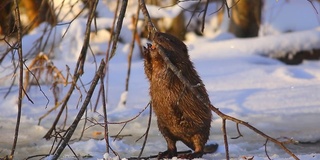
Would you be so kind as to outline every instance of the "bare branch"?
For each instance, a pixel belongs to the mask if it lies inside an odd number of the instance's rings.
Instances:
[[[86,35],[84,39],[84,44],[90,45],[89,44],[91,28],[91,25],[93,18],[94,20],[96,8],[98,3],[98,0],[93,0],[95,1],[89,1],[89,3],[92,3],[90,10],[90,14],[87,21],[86,30],[85,35]],[[84,45],[83,44],[79,58],[80,65],[78,69],[77,67],[76,70],[80,69],[79,70],[79,74],[80,72],[81,76],[84,72],[84,65],[88,48],[88,46]]]
[[[96,6],[98,2],[98,0],[95,0],[91,10],[90,16],[88,18],[88,22],[86,26],[86,32],[83,45],[81,51],[80,55],[78,58],[78,60],[74,71],[72,83],[67,94],[63,99],[61,108],[54,121],[51,128],[49,130],[44,137],[44,138],[49,139],[59,120],[63,112],[67,105],[67,103],[69,100],[76,86],[77,82],[79,78],[83,73],[84,71],[83,69],[86,56],[86,53],[89,45],[90,33],[91,23],[93,19]],[[59,106],[59,104],[56,104],[56,106]]]
[[[90,102],[92,96],[97,84],[103,73],[104,68],[105,66],[105,62],[102,60],[100,64],[99,68],[95,75],[95,76],[89,89],[87,95],[83,104],[78,113],[78,114],[75,119],[71,126],[70,126],[66,135],[63,139],[63,140],[60,146],[53,156],[53,160],[55,160],[59,157],[66,146],[71,138],[74,132],[77,127],[78,123],[80,122],[81,118],[86,110],[87,107]]]
[[[318,12],[316,8],[311,0],[307,0],[309,3],[310,1],[310,3],[317,14],[318,14]]]
[[[117,49],[117,44],[119,37],[122,27],[122,25],[125,14],[127,7],[128,0],[123,0],[122,3],[122,4],[119,16],[117,23],[116,31],[115,34],[114,32],[115,36],[112,40],[113,42],[112,47],[111,54],[109,58],[110,59],[115,55],[116,47]],[[112,33],[113,35],[113,30]]]
[[[135,38],[136,40],[135,36],[137,33],[137,26],[139,18],[139,15],[140,7],[138,4],[137,8],[136,17],[132,16],[132,19],[134,27],[132,35],[132,39],[130,49],[128,56],[128,65],[126,81],[125,89],[126,93],[129,89],[129,84],[131,69],[132,56],[133,54],[135,43]],[[126,100],[123,102],[125,106],[126,103]]]
[[[18,30],[17,39],[18,43],[18,47],[19,65],[19,84],[18,103],[18,109],[16,125],[15,130],[14,139],[11,152],[11,158],[15,157],[14,156],[15,151],[18,139],[19,131],[22,106],[23,92],[23,66],[24,60],[23,62],[22,43],[22,27],[20,17],[19,4],[18,0],[14,0],[15,12],[16,23]]]
[[[103,117],[104,121],[104,137],[106,144],[106,152],[109,153],[109,149],[110,147],[109,142],[109,138],[108,121],[107,109],[106,100],[105,89],[103,79],[103,77],[100,77],[101,86],[100,89],[102,89],[100,93],[103,93],[100,95],[102,98],[103,111],[104,119]]]
[[[241,137],[243,137],[243,136],[240,131],[238,122],[236,125],[237,129],[238,135],[237,137],[233,137],[230,139],[237,139]]]
[[[190,25],[191,21],[195,14],[197,10],[200,5],[201,1],[199,1],[196,5],[194,10],[193,11],[191,16],[186,26],[187,27]],[[204,21],[203,23],[205,23]]]
[[[267,150],[267,146],[268,140],[267,138],[266,141],[264,145],[265,150],[265,154],[266,154],[268,159],[271,160],[271,159],[268,154]]]
[[[146,144],[149,132],[150,127],[151,125],[152,113],[152,109],[151,102],[148,103],[150,107],[149,108],[149,117],[148,124],[145,134],[144,133],[145,138],[143,142],[143,144],[140,152],[138,156],[138,160],[140,158],[142,154]]]
[[[226,159],[229,160],[229,154],[228,141],[226,127],[226,119],[224,118],[222,118],[222,128],[224,139],[225,148],[226,154]]]
[[[209,3],[209,0],[206,2],[206,4],[204,10],[202,24],[201,32],[203,33],[204,32],[205,24],[205,19],[208,7]]]
[[[147,29],[149,33],[149,38],[151,33],[151,39],[154,35],[154,34],[157,30],[153,24],[151,20],[151,18],[146,7],[145,1],[144,0],[140,0],[140,7],[142,12],[144,16],[145,21],[147,25]]]
[[[145,106],[146,107],[142,109],[137,115],[132,118],[129,119],[125,121],[117,122],[107,122],[110,124],[120,124],[127,123],[131,121],[132,121],[137,118],[147,109],[149,104],[148,104]]]

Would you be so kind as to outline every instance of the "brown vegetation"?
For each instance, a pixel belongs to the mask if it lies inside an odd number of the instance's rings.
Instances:
[[[16,30],[14,22],[14,16],[12,12],[13,4],[14,3],[10,1],[12,0],[4,0],[0,1],[0,35],[4,35],[8,36],[15,32]]]
[[[52,6],[52,2],[51,2],[47,0],[23,0],[20,2],[22,7],[24,8],[30,24],[28,24],[31,30],[38,26],[39,26],[39,24],[43,22],[47,22],[52,25],[55,25],[57,22],[55,14]]]
[[[262,0],[233,0],[233,4],[234,4],[231,10],[231,20],[229,28],[229,31],[238,37],[255,37],[259,34],[258,33],[261,21],[261,12],[263,3]]]

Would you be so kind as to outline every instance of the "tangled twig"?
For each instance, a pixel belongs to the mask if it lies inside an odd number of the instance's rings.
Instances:
[[[90,33],[91,29],[91,23],[95,14],[96,6],[98,2],[98,0],[94,0],[94,4],[90,10],[90,16],[88,17],[88,21],[86,27],[86,32],[83,45],[81,51],[80,55],[79,57],[74,71],[72,83],[69,90],[67,94],[62,101],[62,104],[59,112],[51,127],[44,137],[44,138],[49,139],[50,139],[52,133],[55,129],[57,124],[58,124],[60,117],[62,114],[67,105],[67,103],[69,100],[73,92],[76,87],[77,82],[84,71],[83,69],[87,51],[89,46]],[[56,104],[56,106],[59,106],[61,104]]]
[[[105,62],[102,60],[100,64],[100,66],[97,72],[96,73],[86,97],[81,108],[80,109],[77,116],[72,124],[69,128],[67,134],[62,138],[62,142],[54,155],[52,159],[55,160],[60,156],[65,147],[66,147],[74,132],[77,127],[77,126],[86,110],[88,105],[89,104],[95,88],[96,88],[96,86],[103,73],[104,68],[105,66]]]

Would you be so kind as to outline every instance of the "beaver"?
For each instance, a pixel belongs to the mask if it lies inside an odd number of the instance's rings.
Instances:
[[[158,158],[171,158],[177,156],[176,142],[181,141],[195,152],[183,155],[180,158],[187,158],[189,159],[202,157],[205,152],[205,145],[209,137],[211,124],[212,114],[210,109],[203,103],[211,104],[209,97],[203,83],[189,58],[187,46],[179,39],[169,34],[160,32],[156,32],[153,40],[153,44],[148,44],[144,49],[143,55],[144,61],[144,67],[145,73],[150,83],[150,86],[149,90],[151,99],[151,105],[157,118],[158,128],[165,139],[167,143],[167,150],[159,153]],[[202,102],[186,87],[166,64],[159,53],[159,46],[161,47],[169,59],[189,82],[194,85],[196,90],[202,97]],[[209,152],[215,152],[217,145],[210,146],[214,149]]]

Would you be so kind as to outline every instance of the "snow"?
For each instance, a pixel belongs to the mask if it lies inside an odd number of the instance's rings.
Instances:
[[[273,1],[265,3],[264,10],[267,12],[263,15],[263,19],[265,24],[263,28],[259,31],[262,35],[275,34],[280,34],[283,32],[299,31],[303,30],[307,30],[314,27],[314,28],[319,26],[320,18],[318,14],[320,8],[319,3],[313,3],[313,5],[310,3],[305,3],[305,1],[290,0],[288,1],[281,1],[277,2]],[[285,20],[285,23],[282,22]]]
[[[259,37],[243,39],[236,38],[223,30],[200,37],[192,33],[188,33],[186,43],[189,50],[190,56],[208,91],[212,103],[224,113],[246,121],[270,136],[285,140],[290,139],[303,142],[311,142],[305,144],[287,145],[300,159],[309,160],[320,159],[320,115],[320,61],[305,61],[299,65],[286,65],[269,57],[276,57],[283,53],[315,48],[319,48],[320,40],[319,16],[308,1],[291,0],[287,1],[265,1],[262,30]],[[141,112],[141,115],[126,125],[121,133],[124,137],[120,139],[110,138],[110,145],[119,155],[123,159],[139,156],[143,140],[135,141],[146,132],[149,115],[149,108],[142,112],[149,102],[148,87],[148,82],[144,74],[143,63],[136,46],[133,57],[129,87],[129,91],[125,91],[125,81],[127,74],[127,56],[129,49],[132,29],[130,16],[126,16],[123,31],[120,36],[124,42],[118,44],[116,54],[109,63],[108,101],[107,108],[109,122],[120,122],[132,119]],[[53,140],[48,141],[41,138],[46,134],[59,110],[55,110],[41,121],[38,126],[38,119],[55,106],[51,85],[42,84],[41,89],[37,86],[32,86],[28,94],[34,103],[33,104],[24,97],[23,102],[20,131],[15,159],[24,159],[28,156],[49,153],[52,146]],[[86,20],[85,11],[80,17],[74,20],[70,24],[58,25],[51,34],[47,32],[43,38],[49,41],[43,52],[56,56],[51,60],[65,76],[67,72],[66,65],[70,67],[72,73],[82,46]],[[1,99],[0,126],[0,157],[10,154],[16,120],[18,87],[16,81],[9,94],[5,97],[13,80],[12,73],[12,54],[2,62],[0,69],[0,95]],[[84,73],[81,78],[84,88],[88,88],[100,61],[105,55],[110,33],[104,29],[111,27],[114,3],[101,1],[98,6],[98,10],[101,17],[97,18],[97,34],[91,34],[91,50],[88,54]],[[265,152],[265,139],[247,128],[240,126],[243,137],[236,139],[229,139],[237,136],[236,124],[228,121],[227,125],[230,155],[232,159],[243,159],[252,157],[256,160],[263,160],[268,159]],[[82,140],[78,141],[84,121],[81,121],[70,145],[74,152],[85,159],[106,159],[115,160],[120,158],[115,155],[106,153],[106,144],[103,138],[103,128],[97,125],[87,128]],[[150,156],[166,149],[166,144],[156,126],[156,117],[153,116],[148,139],[143,156]],[[220,118],[214,114],[209,143],[218,143],[220,147],[216,153],[207,155],[197,160],[210,159],[223,159],[225,155],[221,126],[222,122]],[[84,90],[81,86],[79,91],[75,91],[68,104],[68,115],[67,124],[71,124],[77,113],[86,95]],[[23,38],[23,50],[25,54],[33,50],[47,25],[43,24]],[[55,6],[64,3],[74,7],[71,12],[67,7],[61,12],[60,19],[68,23],[82,8],[73,0],[68,3],[56,0]],[[270,158],[278,160],[293,159],[272,142],[267,142],[267,148]],[[162,14],[172,17],[179,13],[179,7],[160,9],[149,6],[151,15],[158,16]],[[103,123],[101,104],[97,107],[97,112],[92,111],[98,94],[94,94],[87,116]],[[110,135],[114,136],[120,131],[124,124],[109,124]],[[61,159],[75,159],[70,149],[66,148]],[[69,84],[60,91],[60,100],[64,97],[69,88]],[[177,143],[179,150],[189,150],[183,143]],[[129,8],[128,14],[135,13],[134,2]],[[315,8],[320,12],[320,4],[314,1]],[[57,126],[63,129],[63,119]],[[30,64],[31,57],[25,63]],[[142,40],[144,45],[147,40]],[[3,51],[3,43],[0,47]],[[48,160],[53,157],[49,155]]]

